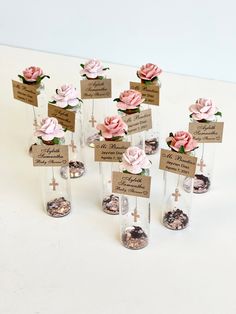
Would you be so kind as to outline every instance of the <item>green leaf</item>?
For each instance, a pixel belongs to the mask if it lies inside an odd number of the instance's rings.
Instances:
[[[218,112],[214,114],[217,116],[218,116],[222,117],[222,113],[218,111]]]
[[[169,137],[173,137],[174,136],[172,132],[170,134],[169,132]]]
[[[25,80],[23,76],[22,75],[18,75],[18,77],[24,81]]]
[[[114,100],[113,98],[113,101],[120,102],[120,99],[119,98],[115,98]]]
[[[111,68],[107,67],[102,69],[105,71],[106,70],[111,70],[109,69]]]
[[[97,79],[101,80],[105,78],[103,76],[99,76],[95,79]]]
[[[53,140],[54,145],[55,144],[59,144],[60,143],[60,139],[55,137]]]
[[[84,64],[80,64],[80,65],[84,70]]]
[[[185,153],[185,151],[184,146],[181,146],[179,150],[179,153]]]

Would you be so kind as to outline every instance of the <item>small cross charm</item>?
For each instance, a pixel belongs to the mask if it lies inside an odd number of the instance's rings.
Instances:
[[[137,209],[135,209],[133,213],[130,214],[134,217],[134,222],[137,222],[137,218],[140,218],[140,216],[137,211]]]
[[[74,140],[71,140],[71,144],[69,145],[72,149],[72,152],[75,152],[75,149],[78,147],[74,144]]]
[[[179,197],[182,195],[180,194],[178,188],[176,188],[175,191],[175,193],[171,193],[173,194],[171,195],[175,197],[174,201],[177,202]]]
[[[95,122],[97,122],[94,118],[93,114],[92,116],[91,114],[91,120],[88,121],[92,124],[92,128],[93,127],[95,126]]]
[[[200,171],[203,172],[203,167],[207,166],[206,165],[206,163],[205,165],[203,159],[200,159],[200,163],[196,165],[199,166],[200,166]]]
[[[53,187],[53,191],[57,190],[56,189],[56,186],[60,185],[56,182],[55,178],[52,178],[52,181],[49,185]]]
[[[35,118],[34,121],[33,125],[35,128],[35,130],[38,126],[37,120]]]

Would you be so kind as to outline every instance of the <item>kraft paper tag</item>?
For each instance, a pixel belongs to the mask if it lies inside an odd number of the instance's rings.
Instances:
[[[142,131],[151,129],[152,127],[152,114],[151,109],[147,109],[149,110],[145,110],[139,113],[132,114],[122,117],[122,119],[128,126],[128,134],[134,134]]]
[[[111,98],[111,79],[100,79],[102,80],[96,79],[98,80],[82,80],[80,81],[81,85],[81,98],[84,99],[92,99],[107,98]]]
[[[222,142],[223,132],[224,123],[222,122],[211,122],[209,123],[189,123],[189,131],[193,136],[195,140],[200,143],[220,143]]]
[[[145,198],[149,198],[150,197],[151,177],[149,176],[138,175],[130,174],[119,172],[112,172],[112,193],[116,193],[120,194],[136,196]]]
[[[75,124],[76,112],[67,110],[63,108],[61,108],[51,104],[48,104],[48,116],[57,118],[58,122],[65,128],[72,132],[76,131],[75,130]]]
[[[106,141],[101,141],[99,142],[95,142],[94,156],[95,160],[95,161],[106,162],[120,162],[122,158],[122,155],[130,145],[130,142],[126,142]]]
[[[33,85],[23,84],[23,83],[12,80],[13,94],[14,99],[16,99],[23,102],[37,107],[38,105],[37,94],[37,90],[38,86],[37,85]]]
[[[174,173],[193,178],[195,174],[197,159],[196,157],[190,156],[185,154],[179,153],[164,149],[161,149],[160,161],[159,168],[166,171]]]
[[[64,166],[68,164],[68,146],[66,145],[54,145],[50,146],[42,145],[34,145],[32,146],[33,166]]]
[[[130,82],[130,89],[133,89],[138,91],[142,93],[143,98],[145,98],[144,104],[145,103],[153,105],[159,105],[159,86],[155,85],[148,85],[136,82]]]

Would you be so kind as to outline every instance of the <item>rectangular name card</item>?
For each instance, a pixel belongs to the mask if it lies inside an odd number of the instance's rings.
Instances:
[[[152,127],[152,114],[151,109],[146,110],[142,111],[139,113],[137,113],[124,116],[122,119],[128,126],[128,134],[134,134],[142,131],[151,129]]]
[[[159,86],[155,85],[148,85],[136,82],[130,82],[130,89],[133,89],[138,91],[142,93],[143,98],[145,98],[144,104],[145,103],[153,105],[159,105]]]
[[[42,145],[34,145],[32,146],[33,166],[64,166],[68,164],[68,146],[66,145],[54,145],[50,146]]]
[[[150,196],[151,178],[150,176],[136,175],[119,172],[112,172],[112,192],[120,194],[136,196],[145,198],[149,198]]]
[[[48,116],[57,118],[58,122],[65,128],[72,132],[76,131],[75,130],[75,124],[76,112],[67,110],[56,106],[52,104],[48,104]]]
[[[13,94],[14,99],[16,99],[23,102],[37,107],[38,106],[37,93],[37,85],[33,85],[23,84],[23,83],[12,80]]]
[[[95,161],[106,162],[120,162],[122,158],[122,155],[130,145],[130,142],[124,142],[108,141],[104,141],[96,142],[95,140],[94,157]]]
[[[95,80],[82,80],[80,81],[81,85],[81,98],[84,99],[92,99],[107,98],[111,98],[111,79],[99,79]]]
[[[222,141],[223,135],[223,131],[224,123],[222,122],[212,122],[208,123],[189,123],[189,131],[193,136],[195,140],[200,143],[221,143]]]
[[[193,178],[195,174],[197,159],[196,157],[191,156],[184,154],[179,153],[164,149],[161,149],[160,161],[159,168],[163,170],[174,173]]]

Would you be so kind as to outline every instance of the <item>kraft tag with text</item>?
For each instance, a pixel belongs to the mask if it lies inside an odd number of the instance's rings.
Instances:
[[[211,122],[209,123],[189,123],[189,131],[193,136],[195,140],[200,143],[220,143],[222,142],[223,132],[224,123],[222,122]]]
[[[95,145],[94,152],[94,157],[95,161],[106,162],[120,162],[122,158],[122,155],[130,145],[130,142],[124,142],[108,141],[104,141],[96,142],[95,140],[94,145]]]
[[[48,116],[57,118],[58,122],[65,128],[72,132],[76,131],[75,130],[75,124],[76,112],[74,111],[70,111],[63,108],[61,108],[52,104],[48,104]]]
[[[81,85],[81,98],[84,99],[92,99],[107,98],[111,98],[111,79],[99,79],[95,80],[82,80],[80,81]]]
[[[151,177],[149,176],[138,175],[130,174],[119,172],[112,172],[112,193],[116,193],[120,194],[136,196],[145,198],[149,198],[150,197]]]
[[[178,174],[189,177],[194,177],[196,168],[197,158],[186,154],[179,153],[164,149],[161,149],[160,159],[159,168],[166,171]]]
[[[68,146],[66,145],[53,145],[49,146],[45,145],[34,145],[32,146],[33,166],[64,166],[68,164]]]
[[[151,109],[149,109],[147,110],[142,111],[139,113],[137,113],[124,116],[122,119],[128,126],[128,135],[133,134],[144,131],[144,130],[148,130],[152,128],[152,114]]]
[[[38,106],[37,93],[37,85],[33,85],[23,84],[23,83],[12,80],[13,94],[14,99],[16,99],[23,102],[37,107]]]
[[[133,89],[138,91],[142,93],[143,98],[145,98],[144,104],[145,103],[153,105],[159,105],[159,86],[155,85],[148,85],[136,82],[130,82],[130,89]]]

